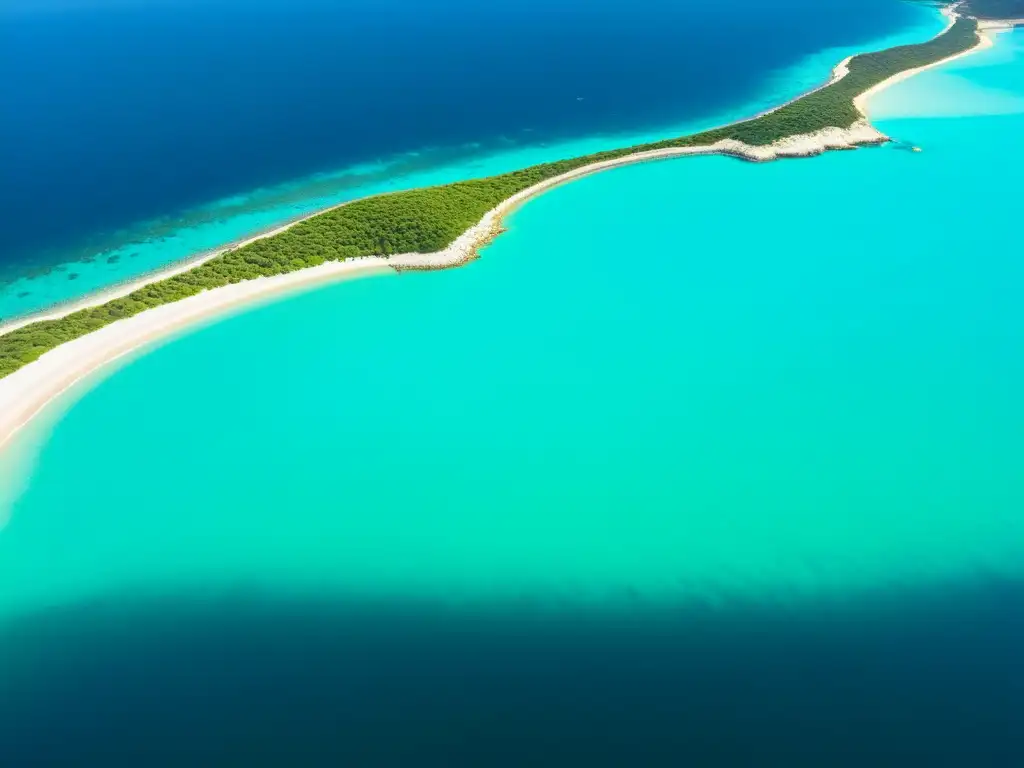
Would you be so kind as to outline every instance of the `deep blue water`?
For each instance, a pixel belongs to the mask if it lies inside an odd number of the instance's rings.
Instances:
[[[501,766],[962,766],[1004,768],[1021,764],[1024,747],[1021,713],[1024,702],[1024,586],[991,584],[979,589],[944,588],[866,604],[779,613],[761,608],[702,609],[653,616],[625,604],[617,612],[577,616],[529,608],[476,616],[454,610],[341,606],[317,601],[280,603],[232,595],[197,603],[170,599],[140,605],[95,605],[41,617],[8,640],[16,661],[0,658],[5,694],[0,704],[0,760],[4,765]]]
[[[426,2],[415,0],[145,2],[130,0],[8,0],[0,5],[0,75],[5,103],[0,135],[0,277],[13,277],[117,244],[138,222],[172,218],[197,206],[271,185],[427,148],[461,154],[699,119],[748,100],[774,73],[821,49],[869,42],[920,19],[921,10],[898,0],[736,0],[726,4],[675,0],[571,0],[486,3],[473,0]]]

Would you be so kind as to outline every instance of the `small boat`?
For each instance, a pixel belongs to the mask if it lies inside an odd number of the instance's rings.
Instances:
[[[921,148],[906,141],[900,140],[894,140],[894,144],[895,148],[908,151],[915,152],[920,152],[923,150]]]

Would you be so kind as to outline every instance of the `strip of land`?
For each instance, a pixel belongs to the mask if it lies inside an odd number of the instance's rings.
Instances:
[[[1017,18],[1013,19],[993,20],[983,20],[979,22],[979,28],[983,30],[1003,31],[1019,27],[1024,26],[1024,18]]]
[[[877,84],[855,98],[854,103],[859,112],[867,119],[869,119],[868,105],[872,96],[898,83],[922,72],[943,65],[993,46],[995,42],[988,32],[997,29],[989,23],[979,22],[977,29],[978,41],[974,46],[959,53],[950,56],[945,59],[900,72]]]
[[[102,302],[10,328],[0,336],[0,448],[58,395],[110,362],[205,318],[284,292],[363,275],[459,266],[476,257],[479,247],[500,232],[502,217],[526,200],[562,183],[622,165],[696,154],[722,154],[756,162],[815,155],[833,149],[847,149],[889,141],[865,117],[869,96],[909,75],[991,44],[974,19],[959,16],[950,8],[948,29],[929,42],[851,57],[836,67],[828,84],[760,116],[695,135],[541,165],[495,177],[372,197],[336,206],[162,276],[103,297]]]
[[[127,296],[148,285],[180,275],[238,248],[243,248],[259,240],[273,237],[307,220],[351,202],[347,202],[322,208],[282,224],[185,259],[171,266],[159,269],[69,302],[64,302],[42,311],[0,323],[0,337],[10,332],[37,322],[60,319],[81,310],[97,307]]]
[[[268,230],[244,238],[186,260],[182,262],[92,294],[27,316],[0,323],[0,337],[10,332],[38,322],[63,318],[81,310],[99,307],[112,301],[126,297],[146,286],[187,272],[227,253],[250,245],[256,241],[274,237],[293,227],[317,216],[368,198],[359,198],[320,209]],[[722,127],[729,127],[760,118],[777,111],[803,98],[832,85],[849,73],[850,56],[835,66],[828,80],[821,85],[784,103],[763,111],[752,117],[739,119]],[[765,161],[776,157],[752,147],[738,143],[733,147],[725,146],[722,153],[753,161]],[[581,170],[594,172],[622,164],[618,163],[610,164],[596,163]],[[628,162],[639,162],[647,159],[641,151],[623,158]],[[661,153],[656,157],[671,157],[695,152],[674,153]],[[565,181],[577,176],[571,173],[565,175]],[[717,153],[709,147],[705,154]],[[830,148],[824,145],[820,151]]]

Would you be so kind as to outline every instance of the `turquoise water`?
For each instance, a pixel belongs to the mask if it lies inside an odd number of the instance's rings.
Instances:
[[[924,148],[919,154],[886,147],[758,166],[712,156],[633,166],[587,178],[533,200],[508,220],[509,230],[465,269],[343,283],[222,321],[136,359],[81,396],[55,424],[0,537],[0,615],[113,595],[234,590],[481,600],[538,595],[556,600],[787,601],[1024,574],[1024,497],[1019,439],[1023,432],[1020,286],[1024,270],[1012,237],[1021,160],[1011,149],[1024,126],[1024,110],[1005,107],[1024,96],[1024,35],[1015,31],[986,53],[905,82],[876,104],[880,129]],[[955,81],[966,109],[952,115],[943,89]],[[982,94],[1004,95],[998,110],[986,109]],[[928,117],[905,117],[909,103]]]
[[[520,132],[497,144],[424,147],[418,151],[316,174],[206,203],[158,220],[144,221],[118,231],[107,232],[101,243],[68,251],[68,256],[50,272],[29,274],[25,264],[0,263],[0,320],[20,316],[106,288],[283,223],[326,206],[375,193],[436,184],[506,172],[538,163],[690,133],[758,113],[825,81],[835,63],[851,53],[926,40],[941,30],[943,21],[933,9],[906,4],[898,14],[907,24],[887,36],[843,47],[823,49],[803,58],[797,65],[767,74],[760,92],[724,110],[718,107],[699,119],[667,124],[642,123],[643,128],[585,135],[570,139],[530,141],[530,132]],[[691,92],[683,114],[690,114],[706,95]],[[793,28],[795,50],[813,46]],[[18,254],[4,254],[8,261]],[[302,142],[301,133],[293,142]]]

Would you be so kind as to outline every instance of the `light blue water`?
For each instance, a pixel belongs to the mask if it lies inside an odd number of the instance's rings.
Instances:
[[[503,126],[510,134],[484,143],[466,143],[464,134],[490,136],[496,128],[475,124],[464,108],[449,108],[450,136],[441,131],[442,117],[432,108],[430,119],[394,116],[375,139],[348,133],[363,131],[351,119],[368,96],[347,91],[334,108],[341,112],[330,119],[323,115],[303,117],[310,102],[334,103],[319,96],[301,104],[286,104],[291,119],[260,114],[247,118],[222,111],[225,104],[251,107],[245,99],[265,102],[268,87],[252,85],[281,75],[254,70],[245,74],[230,100],[217,90],[254,51],[247,47],[226,61],[221,46],[203,47],[196,61],[205,61],[204,56],[214,57],[207,65],[220,73],[220,79],[201,77],[191,101],[170,85],[163,87],[170,101],[149,105],[149,87],[135,81],[149,74],[159,82],[184,64],[177,58],[178,25],[186,24],[189,15],[162,21],[159,7],[151,12],[84,14],[78,23],[96,27],[95,35],[128,37],[123,50],[113,43],[109,52],[115,62],[117,56],[133,56],[131,67],[142,68],[124,84],[126,63],[111,75],[102,61],[91,63],[101,69],[94,77],[115,82],[93,98],[111,100],[106,112],[99,104],[77,104],[73,109],[91,116],[87,126],[97,134],[92,145],[79,147],[92,133],[76,133],[64,142],[76,146],[72,156],[50,170],[29,167],[25,173],[46,203],[35,201],[26,188],[5,190],[11,194],[10,211],[28,206],[18,221],[11,220],[7,236],[27,233],[32,244],[10,244],[0,253],[0,321],[72,300],[275,226],[325,206],[375,193],[490,175],[552,160],[680,135],[754,115],[825,81],[831,69],[842,57],[864,50],[922,41],[936,34],[944,22],[932,8],[879,0],[867,11],[845,2],[834,7],[835,30],[822,23],[803,0],[793,0],[794,8],[778,10],[771,36],[751,30],[765,12],[754,9],[748,25],[737,21],[747,12],[690,8],[682,46],[677,39],[667,49],[680,48],[691,52],[672,62],[660,60],[647,63],[644,55],[630,55],[630,46],[661,52],[660,36],[614,33],[621,72],[614,77],[597,67],[597,75],[611,95],[582,82],[574,87],[591,96],[579,104],[570,98],[573,114],[593,109],[598,111],[587,121],[577,114],[572,119],[586,124],[554,127],[563,108],[552,105],[544,112],[541,81],[550,97],[565,100],[565,83],[522,73],[523,83],[509,75],[499,78],[542,113],[532,114],[524,107],[516,118],[534,120],[544,130],[534,133]],[[55,56],[27,64],[13,51],[11,69],[27,70],[43,80],[25,98],[33,110],[44,109],[37,94],[64,81],[45,67],[58,65],[60,56],[73,56],[76,44],[91,49],[92,37],[79,41],[82,32],[53,30],[44,24],[45,34],[30,30],[20,33],[25,47],[36,55],[53,45]],[[258,187],[199,205],[182,206],[182,200],[225,186],[224,178],[265,178],[258,175],[260,164],[313,163],[313,167],[334,169]],[[338,126],[325,145],[347,155],[389,158],[331,166],[304,156],[316,150],[307,147],[310,121]],[[270,44],[262,39],[275,26],[274,15],[254,15],[247,20],[254,45],[284,46],[280,67],[295,66],[296,50],[305,48],[300,30]],[[9,138],[10,147],[42,142],[36,153],[50,164],[64,145],[29,125]],[[676,70],[679,91],[672,108],[664,107],[655,117],[640,108],[647,97],[647,107],[667,99],[654,73]],[[472,112],[485,124],[489,116],[499,124],[516,100],[515,92],[497,100],[499,105],[474,100]],[[395,154],[384,135],[396,134],[392,144],[404,146],[409,141],[407,124],[415,124],[419,133],[431,129],[437,133],[422,136],[416,151]],[[611,96],[623,90],[616,78],[628,76],[629,67],[651,67],[634,76],[627,90],[636,92],[616,109]],[[136,176],[155,156],[162,165],[159,171],[150,168],[146,186],[167,190],[162,204],[149,199],[160,193],[140,188]],[[781,56],[765,40],[774,37],[788,41],[792,51],[812,51],[793,65],[784,66],[796,56]],[[78,177],[67,179],[67,167],[84,164],[92,178],[92,189],[75,192]],[[305,70],[298,77],[320,79],[338,67],[347,71],[353,66],[333,60],[317,64],[315,76]],[[248,145],[265,139],[251,133],[265,123],[274,125],[273,148]],[[163,204],[161,219],[137,220],[139,206]],[[729,38],[706,52],[704,25]],[[99,220],[106,223],[89,238],[70,235],[62,227],[95,229]],[[198,29],[217,8],[191,11]],[[67,115],[36,115],[35,125],[47,121],[63,125]],[[523,48],[513,41],[506,56],[519,63]],[[379,99],[393,104],[389,89],[396,83],[384,82]],[[121,123],[113,118],[126,104],[143,103],[143,107],[128,109]],[[448,28],[446,17],[430,13],[428,23]],[[135,50],[154,35],[156,50],[150,53]],[[161,60],[160,51],[168,36],[172,59]],[[821,41],[849,40],[849,44],[820,49]],[[709,76],[694,77],[689,72],[719,73],[725,87]],[[136,127],[148,109],[161,116]],[[295,157],[279,156],[281,145],[292,145]],[[196,137],[204,129],[215,135],[203,144]],[[563,61],[583,58],[567,47]],[[74,255],[33,255],[39,249]],[[382,76],[394,80],[400,76],[388,68]],[[172,160],[188,145],[189,157]],[[135,134],[121,136],[126,126],[135,126]],[[18,168],[32,162],[24,157],[16,158]],[[266,171],[272,177],[281,175],[282,167]],[[445,70],[446,77],[454,78],[459,68]],[[94,122],[111,120],[114,124],[104,128]],[[208,116],[194,125],[199,110]],[[186,66],[181,78],[195,77]],[[639,86],[649,80],[649,95]],[[578,24],[592,18],[584,12]],[[509,23],[508,13],[502,13],[502,23]],[[53,267],[53,271],[40,273],[40,267]],[[215,152],[208,163],[203,153]],[[572,13],[561,23],[572,24]],[[65,86],[77,94],[74,82]],[[529,47],[530,33],[521,44]]]
[[[1024,537],[1020,390],[1024,387],[1019,292],[1024,272],[1013,234],[1021,159],[1011,150],[1024,125],[1024,111],[967,109],[966,114],[885,119],[886,105],[942,103],[951,78],[967,93],[1024,94],[1024,35],[1015,31],[989,52],[905,82],[876,106],[881,130],[923,147],[921,154],[887,147],[756,166],[724,158],[694,158],[630,167],[587,178],[535,199],[509,219],[509,230],[466,269],[344,283],[217,323],[135,360],[83,395],[57,423],[0,539],[0,612],[137,592],[241,588],[380,596],[430,595],[458,600],[531,595],[590,601],[633,595],[648,600],[796,599],[1023,573]]]

